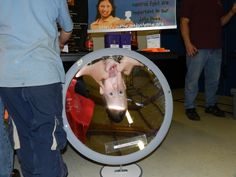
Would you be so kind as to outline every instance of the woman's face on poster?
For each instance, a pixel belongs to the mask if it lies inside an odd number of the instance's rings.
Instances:
[[[111,3],[107,0],[105,0],[101,2],[98,7],[99,12],[101,16],[101,18],[105,18],[109,17],[113,9]]]

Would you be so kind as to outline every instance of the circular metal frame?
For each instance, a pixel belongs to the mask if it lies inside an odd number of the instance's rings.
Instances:
[[[159,69],[154,63],[144,56],[136,52],[125,49],[118,48],[114,49],[115,48],[107,48],[92,52],[84,56],[74,63],[71,67],[66,74],[66,81],[63,88],[63,118],[64,128],[67,134],[67,138],[70,143],[75,149],[86,157],[90,159],[99,163],[111,165],[123,165],[135,162],[143,158],[148,155],[156,149],[161,143],[165,137],[169,129],[171,123],[173,111],[173,105],[172,94],[168,83],[166,79],[162,73]],[[120,55],[125,56],[136,59],[142,63],[153,72],[158,79],[163,89],[165,100],[165,107],[166,109],[164,118],[160,128],[153,140],[142,150],[127,155],[119,156],[112,156],[106,155],[96,152],[92,150],[86,146],[76,137],[71,129],[67,119],[65,108],[66,108],[65,104],[66,100],[66,93],[70,83],[73,78],[78,71],[82,67],[95,60],[109,55]]]

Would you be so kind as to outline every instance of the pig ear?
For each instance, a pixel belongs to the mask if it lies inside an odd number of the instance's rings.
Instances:
[[[104,93],[102,86],[100,86],[100,94],[103,95]]]
[[[124,80],[123,79],[123,84],[126,91],[126,84]]]

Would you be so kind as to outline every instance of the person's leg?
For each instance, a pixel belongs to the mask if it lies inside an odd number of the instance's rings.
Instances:
[[[4,122],[4,106],[0,96],[0,177],[10,177],[12,172],[13,166],[13,150],[10,139],[7,127],[8,126],[7,123]]]
[[[222,53],[220,49],[216,49],[214,50],[210,50],[208,56],[207,62],[204,71],[205,69],[205,93],[206,101],[205,105],[206,107],[213,106],[216,104],[217,98],[217,93],[219,82],[220,75],[221,71]]]
[[[223,117],[225,116],[225,112],[219,109],[219,108],[216,103],[217,103],[217,92],[219,84],[219,80],[221,71],[222,55],[222,53],[221,49],[210,50],[209,53],[207,63],[205,67],[205,95],[206,99],[205,108],[206,106],[205,112],[208,113],[212,114],[219,117]]]
[[[187,55],[186,59],[187,71],[185,79],[185,104],[184,102],[185,109],[195,108],[195,100],[198,93],[198,86],[199,78],[203,69],[205,64],[206,58],[205,59],[206,51],[204,50],[199,50],[197,54],[196,55],[192,57],[188,57]]]
[[[6,104],[12,116],[17,128],[20,140],[21,148],[16,151],[21,164],[22,173],[24,177],[65,177],[67,174],[67,169],[62,159],[61,151],[65,146],[67,141],[65,131],[63,130],[62,117],[62,87],[60,83],[43,86],[19,88],[3,88]]]

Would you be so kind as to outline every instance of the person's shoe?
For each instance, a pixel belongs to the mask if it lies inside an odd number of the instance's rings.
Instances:
[[[208,113],[214,115],[218,117],[225,117],[225,112],[219,109],[217,105],[213,105],[215,106],[210,106],[205,109],[205,113]]]
[[[191,120],[198,121],[200,120],[200,117],[196,111],[195,108],[189,108],[191,109],[186,109],[186,112],[185,113],[187,117]]]
[[[11,177],[21,177],[19,170],[15,169],[13,169]]]

